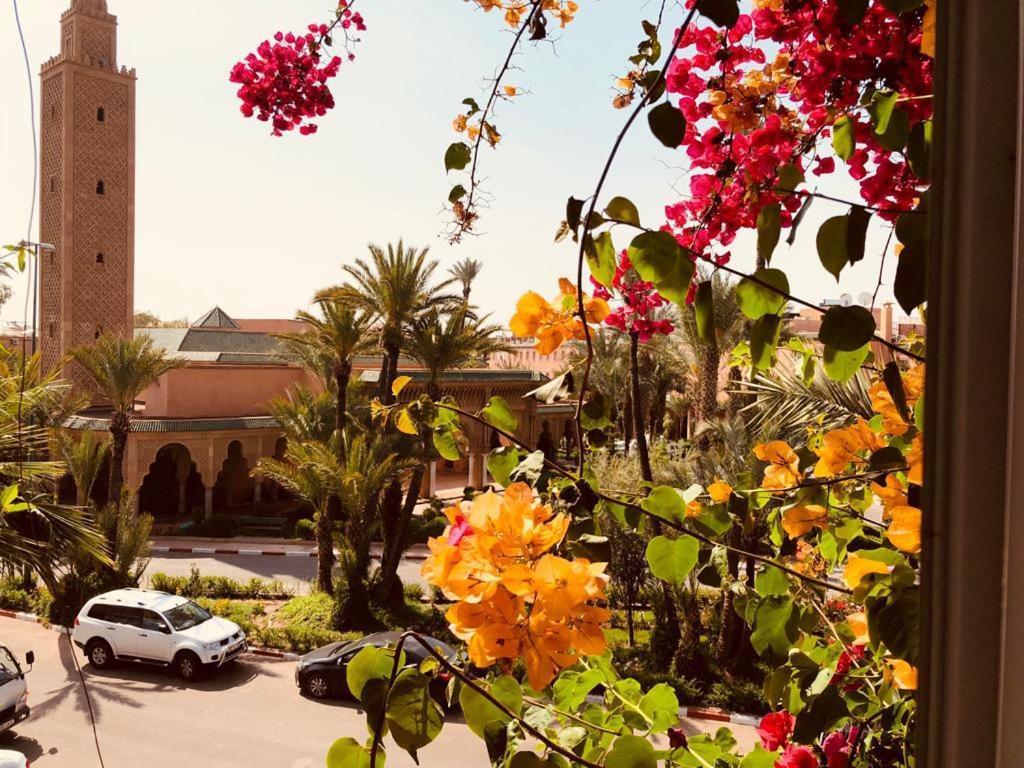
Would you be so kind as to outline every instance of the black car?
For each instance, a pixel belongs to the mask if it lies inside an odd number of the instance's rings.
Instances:
[[[382,632],[369,635],[356,641],[332,643],[303,655],[297,665],[295,674],[296,682],[302,693],[316,699],[332,697],[350,697],[346,676],[348,662],[364,647],[395,647],[401,635],[397,632]],[[403,648],[407,667],[418,665],[428,657],[433,658],[416,639],[406,639]],[[445,703],[445,691],[450,675],[444,670],[439,670],[432,683],[432,695],[438,702]],[[422,638],[454,664],[457,660],[457,652],[444,642],[428,637]]]

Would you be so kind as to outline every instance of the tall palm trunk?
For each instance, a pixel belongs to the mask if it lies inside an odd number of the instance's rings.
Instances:
[[[111,417],[109,429],[112,439],[110,458],[110,476],[108,492],[108,502],[119,507],[124,483],[124,464],[128,435],[131,429],[130,416],[124,412],[114,412]]]
[[[383,402],[385,399],[385,394],[388,390],[389,385],[387,383],[389,376],[389,354],[385,351],[382,357],[380,370],[378,378],[377,393],[377,397]]]
[[[334,558],[333,549],[332,524],[330,511],[326,505],[324,508],[315,511],[315,529],[317,549],[317,585],[318,589],[330,595],[333,591],[332,574]]]
[[[351,363],[344,362],[336,365],[334,369],[335,382],[337,391],[336,396],[336,414],[335,427],[338,439],[338,456],[343,467],[346,462],[346,449],[344,437],[344,431],[347,415],[347,388],[351,374]]]
[[[697,413],[699,420],[704,421],[710,420],[716,415],[718,408],[719,374],[720,353],[717,340],[713,339],[710,343],[701,345],[699,353],[699,360],[697,406]],[[705,434],[698,439],[698,448],[705,451],[708,446],[710,440]]]
[[[397,375],[398,366],[400,351],[400,343],[389,343],[386,348],[388,363],[387,375],[383,385],[383,390],[382,401],[386,404],[391,404],[395,402],[396,398],[392,392],[392,385]]]
[[[640,386],[638,358],[638,334],[630,333],[630,381],[633,424],[642,477],[648,483],[654,482],[645,431],[643,403]],[[678,614],[672,589],[667,583],[662,582],[663,612],[665,619],[663,642],[663,648],[659,649],[664,655],[662,662],[672,661],[681,638]],[[655,536],[660,536],[662,532],[661,522],[655,517],[650,517],[651,527]]]

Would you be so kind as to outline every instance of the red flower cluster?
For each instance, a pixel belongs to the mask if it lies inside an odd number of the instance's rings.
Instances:
[[[323,64],[322,50],[330,43],[330,33],[338,24],[344,29],[366,30],[364,20],[358,12],[352,12],[343,2],[333,24],[309,24],[306,34],[276,32],[273,43],[266,40],[231,69],[230,82],[241,84],[237,94],[242,101],[241,114],[272,124],[272,135],[278,136],[297,127],[302,135],[316,133],[317,125],[310,120],[323,115],[336,104],[326,81],[338,74],[343,59],[334,55]],[[348,53],[349,61],[355,54]]]
[[[866,651],[866,646],[862,645],[849,645],[841,653],[837,661],[835,672],[830,680],[830,684],[838,684],[842,683],[846,676],[856,663],[865,657]],[[860,686],[856,684],[846,687],[854,689]]]
[[[920,52],[922,11],[896,16],[879,0],[872,0],[862,19],[852,25],[843,18],[839,0],[754,0],[754,10],[725,32],[717,27],[689,27],[683,35],[682,54],[667,67],[666,90],[680,95],[679,107],[689,123],[683,145],[691,164],[690,199],[668,206],[665,212],[684,246],[722,261],[730,257],[726,249],[740,229],[755,227],[762,208],[779,202],[783,227],[790,225],[803,197],[781,189],[779,170],[792,165],[792,176],[808,172],[820,175],[834,172],[838,163],[830,154],[820,154],[836,119],[845,114],[853,124],[855,146],[847,165],[850,175],[860,181],[861,196],[870,207],[910,209],[924,186],[902,153],[884,148],[860,99],[878,88],[896,93],[899,108],[912,127],[931,116],[932,60]]]
[[[775,763],[775,768],[822,768],[822,762],[815,748],[790,742],[795,722],[794,716],[786,710],[765,714],[756,730],[763,747],[770,751],[783,750]],[[856,726],[828,734],[822,743],[820,753],[824,758],[824,768],[848,768],[859,731]]]
[[[640,341],[645,343],[657,334],[666,335],[673,333],[674,326],[668,319],[654,319],[655,310],[665,305],[666,301],[654,288],[652,283],[641,280],[633,268],[626,251],[621,251],[612,283],[612,287],[622,300],[604,319],[604,323],[625,333],[636,333]],[[613,298],[613,293],[591,278],[595,297],[609,300]]]

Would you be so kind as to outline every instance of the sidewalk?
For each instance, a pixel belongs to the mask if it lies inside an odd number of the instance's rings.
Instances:
[[[276,556],[297,557],[316,557],[315,542],[266,537],[248,537],[216,538],[173,536],[152,536],[150,542],[154,554],[174,553],[179,554]],[[405,551],[403,558],[407,560],[425,560],[430,551],[424,544],[414,544]],[[380,555],[381,543],[373,543],[370,551],[375,557]]]

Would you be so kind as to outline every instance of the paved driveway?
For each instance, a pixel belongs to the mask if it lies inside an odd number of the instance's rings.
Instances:
[[[215,766],[219,768],[307,768],[323,766],[326,751],[335,738],[347,735],[365,739],[365,717],[350,702],[319,703],[300,697],[293,681],[294,663],[248,657],[197,684],[186,685],[164,669],[127,664],[102,673],[85,664],[83,668],[96,717],[98,735],[107,768],[181,768],[185,766]],[[35,624],[0,618],[0,639],[21,659],[29,648],[36,652],[36,665],[28,676],[32,716],[13,731],[0,735],[0,748],[17,749],[28,756],[34,768],[92,768],[99,766],[85,697],[67,638]],[[438,740],[420,753],[421,766],[432,768],[488,765],[483,744],[460,722],[448,723]],[[407,754],[393,747],[388,754],[388,766],[414,766]],[[82,654],[75,648],[79,663],[85,663]]]

